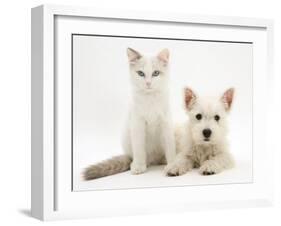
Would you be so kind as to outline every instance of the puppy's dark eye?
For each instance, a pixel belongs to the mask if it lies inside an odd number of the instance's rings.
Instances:
[[[220,116],[219,115],[215,115],[214,118],[217,122],[218,121],[220,120]]]
[[[146,74],[142,71],[136,71],[139,76],[144,77],[145,75]]]
[[[152,76],[155,77],[159,76],[160,72],[160,71],[157,70],[153,72]]]
[[[198,114],[195,116],[197,120],[201,120],[202,119],[202,115],[200,114]]]

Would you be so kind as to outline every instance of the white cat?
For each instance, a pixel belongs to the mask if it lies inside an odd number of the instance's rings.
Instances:
[[[172,119],[170,114],[169,97],[169,53],[168,49],[164,49],[155,56],[150,57],[142,55],[137,51],[128,47],[127,52],[129,62],[130,78],[132,86],[132,101],[129,112],[128,119],[123,139],[123,145],[124,155],[114,157],[103,162],[88,167],[84,172],[84,179],[88,180],[115,174],[131,169],[131,174],[139,174],[144,173],[149,165],[154,165],[172,163],[175,157],[175,144]]]

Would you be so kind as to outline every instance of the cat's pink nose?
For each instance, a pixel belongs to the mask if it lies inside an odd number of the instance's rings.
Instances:
[[[146,84],[148,88],[151,87],[151,82],[149,81],[147,81]]]

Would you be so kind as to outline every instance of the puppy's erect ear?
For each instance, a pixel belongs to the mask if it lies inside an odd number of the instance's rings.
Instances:
[[[234,94],[234,88],[229,88],[231,89],[226,90],[221,98],[221,100],[223,104],[226,111],[229,111],[231,108],[233,100]]]
[[[165,64],[168,64],[169,60],[169,50],[166,48],[162,50],[158,53],[157,58]]]
[[[191,89],[187,87],[185,88],[184,89],[184,96],[185,106],[187,110],[191,110],[193,106],[196,101],[196,97],[197,98],[195,94],[192,89]]]
[[[142,56],[140,53],[135,50],[131,48],[127,48],[127,55],[130,63],[134,64],[137,60],[139,60]]]

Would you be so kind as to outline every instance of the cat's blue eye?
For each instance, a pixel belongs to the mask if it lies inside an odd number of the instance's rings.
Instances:
[[[136,71],[139,76],[144,77],[145,76],[144,72],[140,71]]]
[[[152,76],[155,77],[159,76],[160,72],[160,71],[157,70],[153,72]]]

